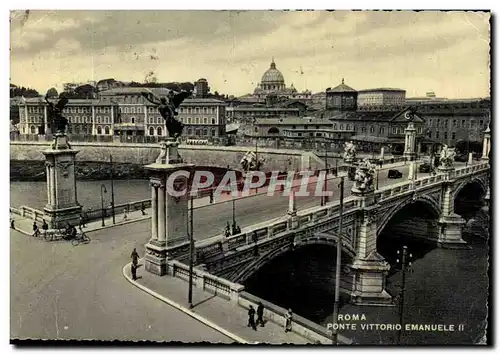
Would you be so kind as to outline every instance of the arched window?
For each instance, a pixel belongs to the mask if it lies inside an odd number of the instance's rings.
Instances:
[[[155,132],[154,127],[150,127],[149,130],[149,134],[150,136],[154,136],[154,130]]]
[[[131,113],[135,114],[136,113],[135,108],[136,107],[131,107],[130,110],[131,108]]]
[[[158,136],[162,136],[162,129],[163,128],[159,127],[157,129],[157,134]]]
[[[211,124],[216,124],[215,121],[215,120],[213,117],[211,120]]]
[[[192,128],[188,128],[187,130],[187,134],[188,136],[192,136]]]
[[[268,135],[277,134],[279,134],[279,129],[275,127],[271,127],[268,131]]]
[[[211,131],[211,136],[214,137],[216,136],[216,131],[217,130],[213,129]]]
[[[110,127],[109,126],[105,126],[105,134],[108,135],[110,134]]]
[[[204,128],[206,129],[203,129],[203,136],[208,136],[208,129]]]
[[[370,133],[374,133],[374,127],[370,127]]]
[[[135,117],[131,117],[131,123],[134,124],[135,124]]]
[[[208,118],[204,117],[203,120],[203,124],[207,124],[208,122]]]
[[[188,117],[187,120],[188,124],[191,124],[192,122],[192,121],[191,117]]]
[[[81,126],[77,125],[75,127],[75,134],[79,134],[80,132],[80,127]]]
[[[101,126],[98,126],[97,129],[97,135],[101,135],[102,134],[102,130]]]
[[[196,137],[197,136],[200,136],[201,134],[201,132],[198,128],[195,132]]]
[[[338,129],[337,128],[337,124],[334,124],[333,127],[334,130]]]
[[[366,127],[362,127],[361,131],[363,132],[361,133],[365,133],[366,131]]]
[[[344,128],[343,124],[340,124],[340,130],[343,130]]]
[[[350,124],[347,124],[346,130],[351,130],[351,128]]]
[[[31,135],[32,134],[36,134],[36,128],[33,124],[30,128]]]
[[[384,134],[385,130],[384,127],[380,127],[380,134]]]
[[[157,124],[162,124],[162,117],[157,117]]]

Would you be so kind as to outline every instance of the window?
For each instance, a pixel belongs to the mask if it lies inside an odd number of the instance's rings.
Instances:
[[[183,113],[184,112],[184,108],[180,107],[179,110],[180,113]]]
[[[162,117],[157,117],[157,124],[162,124]]]
[[[36,128],[33,124],[30,128],[31,135],[32,134],[36,134]]]
[[[211,120],[211,124],[216,124],[215,121],[215,120],[213,117]]]
[[[150,113],[154,113],[155,112],[155,108],[153,107],[148,107],[148,112]]]
[[[361,131],[363,132],[361,133],[365,133],[366,131],[366,127],[362,127]]]
[[[137,107],[136,110],[137,113],[142,113],[142,107]]]
[[[203,109],[203,113],[206,114],[208,112],[207,107],[204,107]]]
[[[340,124],[340,130],[343,130],[344,128],[343,124]]]
[[[337,126],[336,122],[333,126],[333,129],[336,130],[337,130]]]
[[[131,123],[134,124],[135,124],[135,117],[131,117]]]
[[[208,129],[204,128],[206,129],[203,129],[203,136],[208,136]]]
[[[483,128],[484,123],[483,119],[482,121],[481,119],[479,123],[481,128],[482,126]]]
[[[211,109],[211,113],[214,114],[216,112],[215,107],[212,107]]]
[[[98,126],[97,129],[97,134],[100,135],[102,134],[102,130],[101,126]]]
[[[149,130],[149,135],[152,136],[154,135],[154,131],[155,131],[153,127],[150,127]]]
[[[374,127],[370,127],[370,133],[374,133],[375,130]]]
[[[437,140],[439,137],[439,131],[438,132],[437,130],[435,135]]]
[[[379,132],[380,134],[384,134],[385,130],[384,127],[380,127]]]
[[[216,136],[216,130],[214,129],[211,130],[211,135],[212,137]]]
[[[208,120],[205,116],[203,119],[203,124],[207,124],[208,122]]]
[[[200,122],[200,118],[198,117],[196,117],[196,124],[199,124]]]
[[[195,113],[199,113],[199,107],[196,107],[195,109]]]
[[[188,128],[187,130],[187,134],[188,136],[192,136],[192,128]]]
[[[158,136],[162,136],[162,129],[163,128],[159,127],[157,129],[157,134]]]
[[[135,111],[135,107],[130,107],[130,113],[131,113],[135,114],[136,112]]]
[[[452,132],[452,140],[455,140],[456,138],[456,133],[454,132]]]
[[[188,117],[187,119],[189,125],[190,124],[192,123],[191,118],[192,117]]]
[[[444,139],[447,139],[448,137],[448,133],[446,132],[444,132]]]
[[[154,118],[150,117],[149,118],[149,124],[154,124]]]
[[[105,134],[108,135],[110,134],[110,127],[109,126],[105,126]]]
[[[192,113],[192,109],[190,106],[187,110],[188,113]]]
[[[461,123],[462,128],[465,128],[466,122],[465,120],[462,120],[462,125]]]

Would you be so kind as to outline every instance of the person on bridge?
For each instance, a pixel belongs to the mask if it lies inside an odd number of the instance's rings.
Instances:
[[[255,310],[252,305],[250,305],[248,313],[249,318],[248,323],[248,327],[252,327],[253,330],[257,330],[256,324],[255,321]]]
[[[141,211],[142,215],[146,215],[145,210],[145,208],[144,203],[141,203]]]
[[[231,235],[231,230],[229,222],[228,221],[224,231],[225,237],[230,237]]]
[[[132,253],[131,256],[132,260],[131,271],[132,278],[133,280],[137,280],[137,275],[136,271],[138,266],[138,262],[139,256],[136,250],[136,248],[134,248]]]
[[[84,228],[85,226],[86,228],[85,218],[83,212],[80,215],[80,229]]]
[[[291,309],[289,309],[287,313],[285,315],[285,332],[291,332],[292,328],[292,322],[293,314]]]
[[[264,322],[263,317],[264,307],[262,303],[260,302],[258,303],[257,312],[257,318],[256,325],[259,325],[259,323],[261,327],[264,327]]]
[[[35,221],[33,224],[33,235],[34,237],[38,237],[40,234],[40,232],[37,224],[36,223]]]
[[[46,233],[48,229],[48,225],[45,220],[44,218],[42,226],[42,231],[43,229],[44,235]]]

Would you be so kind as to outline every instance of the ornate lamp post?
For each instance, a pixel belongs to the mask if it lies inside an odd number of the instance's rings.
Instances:
[[[105,224],[105,214],[104,203],[104,194],[107,193],[106,186],[103,184],[101,184],[101,213],[102,225],[104,228]]]
[[[401,344],[401,338],[404,325],[404,300],[406,280],[406,272],[411,270],[411,263],[410,259],[413,258],[411,252],[408,256],[408,250],[407,246],[403,246],[401,253],[398,249],[397,253],[398,257],[397,262],[401,264],[402,278],[402,282],[401,289],[399,297],[399,311],[400,325],[401,327],[399,331],[398,330],[397,344]]]

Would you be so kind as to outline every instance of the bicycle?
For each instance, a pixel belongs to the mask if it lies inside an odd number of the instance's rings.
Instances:
[[[79,233],[81,234],[77,234],[77,236],[73,239],[72,240],[72,245],[75,246],[79,245],[81,243],[86,244],[90,243],[90,237],[88,236],[83,232]]]

